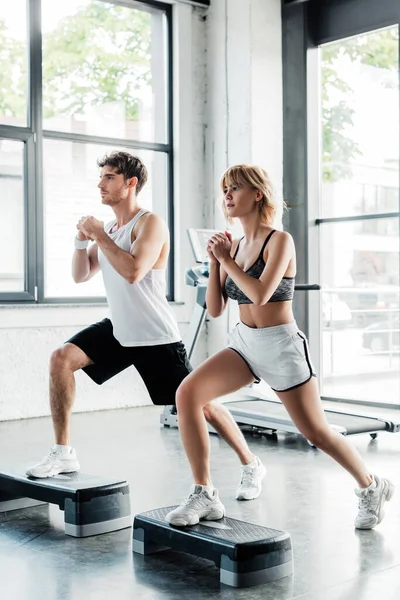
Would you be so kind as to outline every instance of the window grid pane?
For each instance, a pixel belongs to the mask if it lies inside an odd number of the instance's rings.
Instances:
[[[43,64],[43,128],[49,130],[151,142],[166,142],[166,121],[165,18],[162,11],[139,10],[97,0],[79,0],[59,4],[56,10],[54,0],[42,0]]]
[[[0,292],[21,292],[25,290],[25,234],[24,169],[24,143],[19,141],[0,139],[0,215],[7,216],[6,220],[7,226],[2,227],[2,234],[0,238]]]
[[[97,159],[114,150],[126,151],[140,157],[148,169],[149,179],[138,197],[139,206],[156,212],[167,221],[167,172],[168,158],[166,154],[140,150],[140,151],[119,147],[105,147],[95,144],[85,144],[61,140],[44,140],[44,207],[45,221],[44,234],[45,298],[86,297],[104,297],[105,293],[102,282],[101,274],[96,275],[91,281],[76,285],[71,276],[71,262],[73,251],[73,239],[76,233],[76,224],[83,215],[91,214],[105,223],[113,220],[114,214],[110,208],[101,204],[100,192],[97,186],[99,182],[99,170],[97,166]]]
[[[27,32],[26,0],[13,0],[13,2],[1,2],[0,8],[0,124],[14,126],[26,126],[27,122]]]

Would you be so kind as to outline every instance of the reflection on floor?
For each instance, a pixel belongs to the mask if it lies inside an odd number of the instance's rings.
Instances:
[[[382,434],[373,442],[367,435],[351,438],[370,466],[371,471],[391,478],[397,487],[397,494],[387,506],[387,517],[375,531],[356,532],[352,527],[357,505],[352,479],[321,452],[313,449],[301,437],[281,434],[276,438],[247,436],[251,447],[269,467],[263,492],[258,501],[236,502],[234,494],[240,471],[237,458],[227,446],[215,436],[211,436],[213,479],[227,508],[228,516],[288,531],[291,535],[294,549],[295,575],[272,584],[239,590],[220,586],[216,567],[208,561],[171,551],[144,558],[131,553],[131,529],[86,539],[76,539],[65,536],[63,529],[63,516],[57,508],[44,506],[0,515],[0,547],[1,597],[14,600],[173,600],[189,596],[194,600],[214,598],[229,599],[373,600],[378,596],[385,600],[397,600],[400,596],[400,472],[399,468],[400,434]],[[182,450],[177,430],[161,428],[158,423],[160,408],[147,407],[134,409],[74,415],[73,438],[83,470],[98,474],[122,476],[130,482],[133,513],[177,503],[187,494],[190,483],[189,467]],[[11,460],[35,462],[45,454],[52,443],[50,419],[0,423],[0,468]]]

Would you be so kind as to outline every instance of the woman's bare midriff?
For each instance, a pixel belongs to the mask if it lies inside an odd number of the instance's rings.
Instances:
[[[292,309],[292,301],[284,301],[280,302],[274,302],[268,303],[262,306],[256,306],[252,304],[243,304],[239,306],[240,320],[249,327],[254,328],[261,328],[272,327],[288,323],[294,320],[294,317]]]

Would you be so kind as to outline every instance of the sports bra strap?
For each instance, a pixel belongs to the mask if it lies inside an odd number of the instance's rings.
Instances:
[[[272,230],[268,235],[265,241],[264,242],[260,252],[259,257],[263,257],[263,253],[268,242],[271,237],[276,230]],[[235,259],[239,250],[240,244],[242,240],[243,240],[245,236],[243,236],[239,241],[234,254],[233,257],[233,259]]]
[[[239,247],[241,242],[244,238],[246,236],[243,236],[239,241],[233,257],[233,261],[235,259],[239,250]]]
[[[271,237],[276,230],[272,230],[268,235],[262,247],[260,252],[259,257],[263,257],[263,254],[266,246]]]

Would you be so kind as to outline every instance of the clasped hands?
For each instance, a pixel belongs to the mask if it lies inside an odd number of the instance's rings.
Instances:
[[[223,232],[219,232],[215,234],[208,240],[207,245],[207,252],[211,262],[218,262],[222,264],[224,261],[230,258],[230,255],[232,243],[232,234],[227,231]]]
[[[99,234],[104,232],[104,222],[98,220],[92,216],[82,216],[79,220],[76,226],[78,230],[78,238],[84,240],[88,240],[95,241]]]

